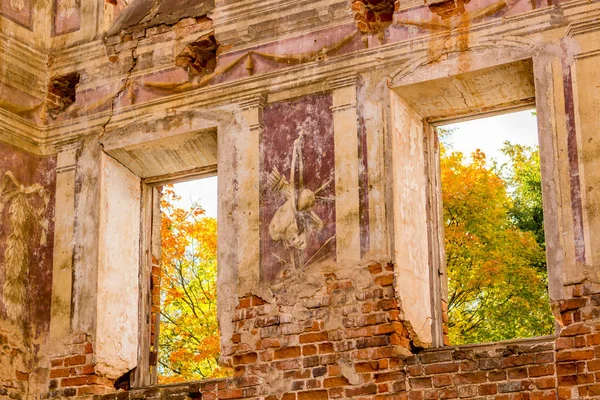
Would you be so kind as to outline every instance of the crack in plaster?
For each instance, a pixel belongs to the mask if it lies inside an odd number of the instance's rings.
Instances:
[[[473,110],[469,104],[461,89],[460,89],[456,83],[454,78],[450,78],[450,81],[453,86],[458,92],[466,108],[471,112],[473,112]]]
[[[125,75],[125,80],[123,84],[114,96],[111,102],[111,107],[109,115],[107,121],[102,125],[101,130],[100,137],[103,137],[105,135],[107,126],[110,124],[114,115],[115,107],[115,102],[120,98],[123,93],[131,84],[131,78],[133,71],[137,65],[137,56],[136,52],[140,42],[137,38],[135,44],[131,51],[131,56],[132,60],[130,68],[127,71]]]

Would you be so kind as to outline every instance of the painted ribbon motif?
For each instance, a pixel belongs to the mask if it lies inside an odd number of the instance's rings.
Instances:
[[[6,206],[8,207],[9,221],[9,233],[4,254],[4,259],[0,269],[5,271],[5,280],[2,290],[2,296],[8,317],[16,321],[22,320],[24,313],[24,307],[27,302],[27,293],[26,288],[29,263],[29,241],[37,224],[41,229],[41,244],[45,245],[48,226],[48,221],[43,217],[49,201],[49,194],[39,183],[26,187],[19,183],[11,171],[7,171],[0,182],[0,217],[3,213]],[[42,200],[43,207],[36,206],[32,200],[36,197]]]

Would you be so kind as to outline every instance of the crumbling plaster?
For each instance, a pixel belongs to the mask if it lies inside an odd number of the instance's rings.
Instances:
[[[544,199],[551,295],[559,322],[569,326],[570,306],[560,303],[580,294],[582,283],[591,296],[600,280],[595,267],[600,257],[596,136],[598,130],[596,68],[599,37],[595,22],[600,12],[597,2],[571,1],[551,5],[519,1],[510,4],[480,1],[464,4],[463,13],[441,19],[419,2],[400,3],[391,21],[373,35],[357,33],[349,2],[335,1],[297,2],[283,1],[233,2],[219,1],[198,13],[159,15],[163,3],[138,1],[142,11],[100,1],[82,0],[76,11],[81,18],[81,29],[53,36],[48,4],[38,1],[32,31],[0,17],[0,55],[8,60],[0,66],[0,140],[37,154],[58,155],[57,187],[67,221],[60,221],[56,234],[67,237],[55,246],[53,279],[71,276],[71,285],[53,285],[52,318],[38,376],[23,379],[37,383],[30,396],[49,390],[59,396],[102,394],[111,383],[102,379],[118,377],[139,362],[137,316],[142,311],[136,303],[138,214],[129,211],[127,229],[119,229],[118,241],[113,234],[121,219],[110,213],[119,197],[134,211],[139,179],[155,177],[159,168],[131,164],[139,152],[148,160],[153,146],[174,145],[172,138],[216,131],[218,162],[219,186],[219,319],[222,333],[223,363],[233,364],[243,357],[236,334],[246,346],[258,346],[257,334],[240,328],[239,309],[245,298],[260,303],[261,317],[291,324],[308,314],[325,290],[335,292],[320,329],[331,333],[343,325],[342,310],[359,306],[355,297],[384,281],[387,295],[398,301],[399,322],[407,332],[393,357],[399,360],[432,343],[428,227],[422,141],[424,113],[438,121],[488,110],[485,102],[470,101],[465,110],[457,99],[474,88],[448,87],[447,107],[439,108],[431,98],[444,95],[435,84],[426,104],[419,104],[419,97],[401,91],[426,87],[430,81],[452,83],[456,75],[532,59],[541,148],[543,153]],[[261,219],[261,142],[265,133],[264,108],[316,95],[331,95],[335,143],[330,153],[335,165],[336,258],[315,263],[270,283],[261,278],[260,224],[270,224]],[[56,120],[45,119],[47,84],[53,77],[79,72],[75,102],[58,113]],[[215,66],[193,74],[175,63],[186,47],[213,31],[217,45]],[[52,372],[56,375],[78,350],[99,381],[71,387],[81,376],[57,377],[66,389],[55,388],[44,377],[53,356]],[[292,382],[273,368],[266,375],[256,374],[262,384],[278,381],[272,390],[279,396],[292,389]],[[357,380],[346,352],[340,374],[354,386]],[[118,168],[128,190],[123,190],[105,168],[110,164]],[[395,272],[373,279],[374,265],[387,266]],[[116,294],[129,288],[126,307],[116,307]],[[173,162],[168,173],[184,173],[189,164]],[[532,79],[511,87],[532,93]],[[499,95],[486,90],[482,99],[498,99]],[[125,271],[121,282],[112,284],[119,269]],[[85,364],[71,368],[77,374],[85,370]],[[281,149],[280,157],[289,158],[289,149]],[[214,162],[199,160],[198,169]],[[348,293],[337,293],[342,284]]]

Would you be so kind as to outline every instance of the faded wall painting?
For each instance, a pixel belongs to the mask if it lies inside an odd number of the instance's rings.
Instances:
[[[2,0],[0,3],[0,15],[32,31],[32,20],[33,0]]]
[[[17,150],[7,145],[0,144],[0,320],[9,320],[16,324],[39,332],[49,327],[51,297],[54,195],[55,185],[55,157],[38,157]]]
[[[335,177],[333,119],[331,110],[332,100],[329,94],[308,96],[297,100],[268,105],[264,110],[264,129],[261,142],[261,189],[260,193],[261,215],[261,278],[269,282],[292,275],[314,264],[335,258]]]
[[[80,0],[54,0],[53,8],[54,12],[54,16],[53,35],[60,35],[79,30],[81,25]]]

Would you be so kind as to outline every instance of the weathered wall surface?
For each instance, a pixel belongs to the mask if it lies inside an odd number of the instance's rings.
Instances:
[[[8,0],[0,4],[0,144],[0,188],[10,194],[20,193],[32,206],[14,222],[9,202],[0,215],[0,261],[20,238],[14,228],[32,229],[7,268],[0,269],[0,287],[11,281],[26,288],[0,296],[0,395],[14,398],[106,396],[110,398],[181,398],[185,396],[228,399],[432,399],[473,398],[490,400],[599,398],[600,244],[598,143],[600,4],[596,1],[430,1],[320,0],[298,3],[281,0],[193,2],[65,0],[42,1]],[[431,168],[424,153],[427,122],[535,104],[538,112],[551,297],[560,328],[556,337],[513,343],[455,348],[443,347],[443,288],[432,289],[436,250],[428,193]],[[113,380],[137,365],[136,380],[150,363],[143,346],[151,339],[151,283],[150,230],[143,220],[148,210],[135,207],[147,199],[144,179],[178,178],[189,169],[199,172],[214,170],[216,160],[219,177],[219,308],[223,349],[222,362],[235,368],[234,379],[111,393]],[[24,308],[15,298],[20,292],[28,299]]]
[[[15,398],[23,397],[29,392],[41,392],[47,385],[47,365],[42,361],[48,359],[43,347],[48,337],[50,321],[50,302],[52,294],[52,256],[54,227],[55,167],[55,157],[38,157],[22,151],[14,147],[0,143],[0,351],[0,395]]]

